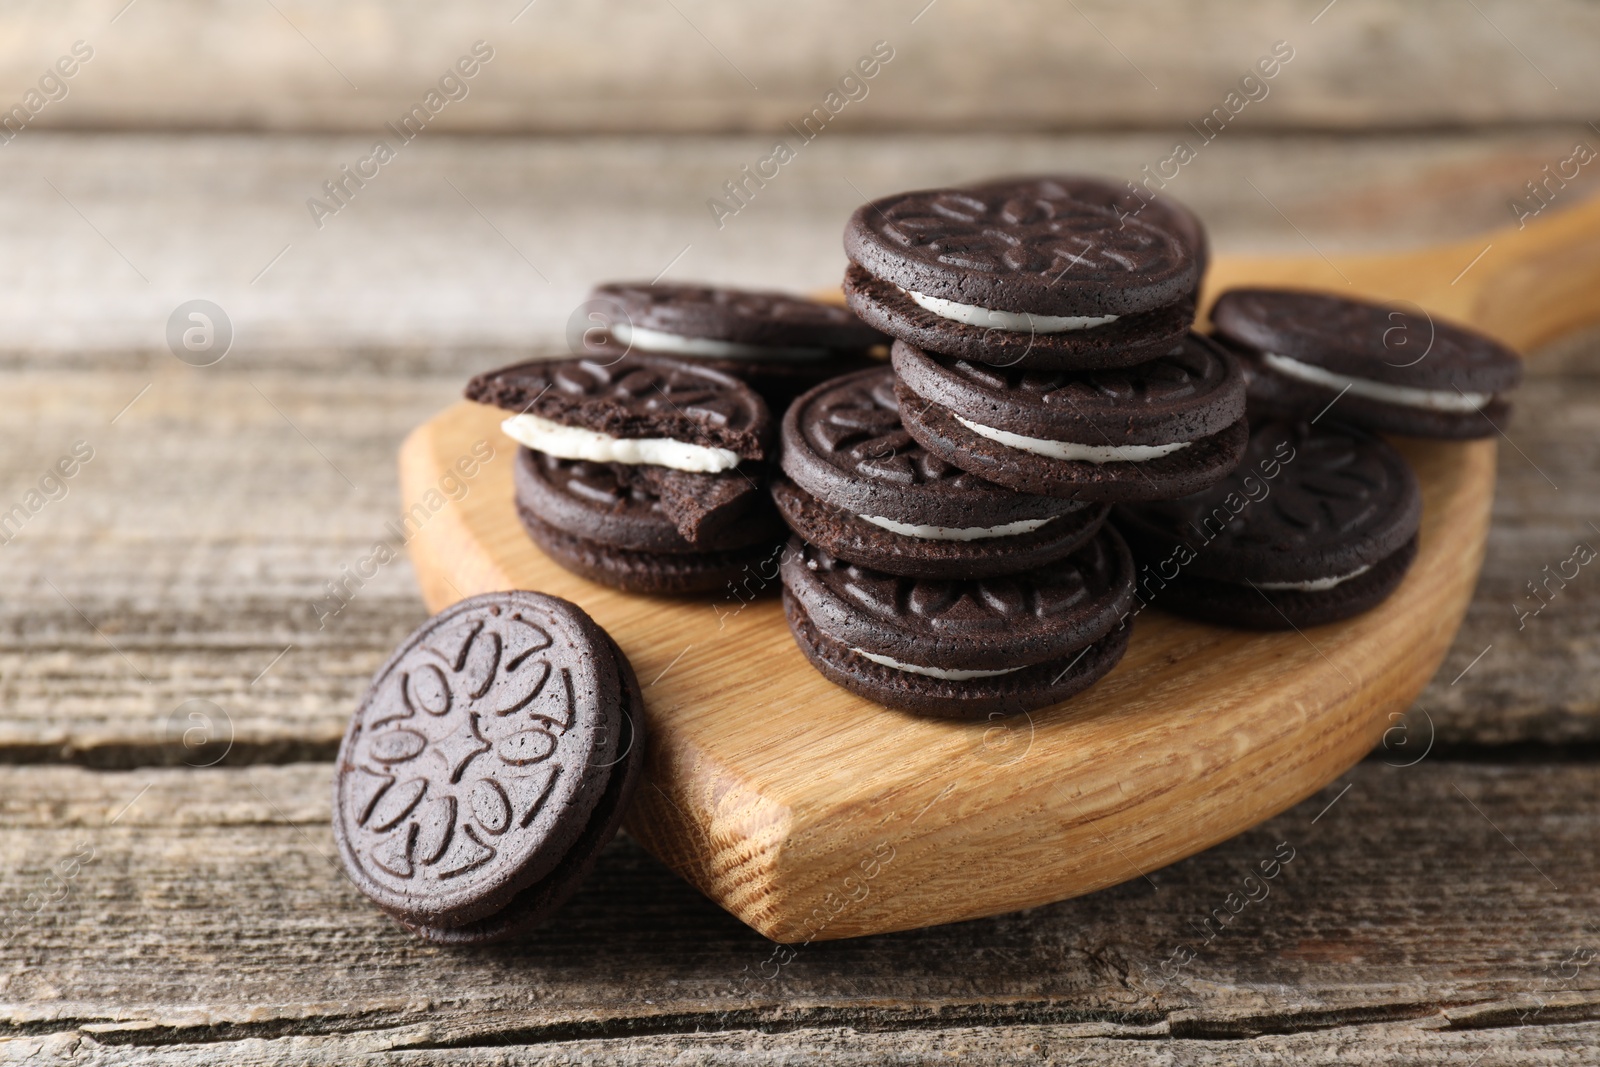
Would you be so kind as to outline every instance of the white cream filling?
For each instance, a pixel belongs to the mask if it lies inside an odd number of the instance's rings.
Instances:
[[[1263,361],[1270,368],[1290,377],[1336,390],[1346,390],[1355,395],[1411,408],[1454,413],[1469,413],[1478,411],[1493,399],[1493,394],[1469,393],[1456,390],[1432,390],[1396,385],[1340,375],[1280,354],[1263,352]]]
[[[996,310],[931,296],[907,289],[901,289],[918,305],[938,316],[969,325],[1014,332],[1035,333],[1056,333],[1089,329],[1116,321],[1117,315],[1089,316],[1054,316]]]
[[[1316,592],[1331,589],[1370,570],[1372,566],[1369,564],[1345,575],[1299,582],[1255,582],[1256,588],[1264,590],[1290,590]]]
[[[970,541],[1023,534],[1035,531],[1051,521],[1052,517],[1022,520],[990,527],[977,527],[957,528],[906,523],[884,517],[861,514],[859,518],[896,534],[922,539],[942,541]]]
[[[631,348],[636,347],[644,351],[711,358],[752,359],[760,358],[783,359],[814,359],[826,357],[830,350],[820,347],[788,347],[759,345],[688,336],[657,330],[633,326],[619,321],[609,327],[610,334],[617,341]]]
[[[982,670],[944,669],[912,664],[903,663],[892,658],[852,647],[851,651],[881,665],[897,670],[946,680],[961,681],[1007,674],[1026,669],[1019,667],[995,670]]]
[[[1098,464],[1113,462],[1142,462],[1163,457],[1189,446],[1190,442],[1180,442],[1158,445],[1099,446],[1029,437],[976,423],[956,414],[957,421],[979,435],[1009,447],[1059,460],[1088,462]]]
[[[513,440],[527,447],[559,458],[597,462],[611,462],[634,465],[656,465],[684,471],[714,473],[730,470],[739,465],[740,457],[731,450],[693,444],[667,438],[619,438],[582,428],[567,426],[539,416],[525,413],[508,417],[501,424],[502,431]]]

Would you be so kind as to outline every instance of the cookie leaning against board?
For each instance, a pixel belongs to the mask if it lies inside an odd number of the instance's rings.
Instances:
[[[579,888],[602,848],[614,837],[640,777],[646,746],[642,696],[630,663],[610,637],[577,605],[535,592],[501,592],[469,598],[432,617],[404,640],[373,678],[344,735],[333,784],[333,831],[350,881],[400,924],[427,941],[458,944],[482,943],[510,937],[547,919]]]

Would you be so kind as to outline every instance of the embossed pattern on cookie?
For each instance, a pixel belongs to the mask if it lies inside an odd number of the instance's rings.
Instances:
[[[888,575],[839,560],[813,545],[796,546],[797,558],[785,562],[785,583],[817,628],[839,642],[916,663],[959,669],[1023,666],[1047,661],[1082,647],[1110,631],[1132,602],[1133,576],[1131,557],[1119,536],[1104,530],[1067,557],[1022,574],[967,580],[918,579]]]
[[[1037,189],[999,188],[921,190],[888,196],[859,207],[845,229],[845,247],[850,259],[874,276],[921,295],[991,309],[1051,315],[1122,315],[1151,310],[1185,297],[1197,277],[1195,259],[1178,237],[1107,208]]]
[[[1013,492],[966,471],[929,452],[902,426],[893,370],[884,368],[836,380],[806,396],[785,418],[784,470],[802,486],[842,507],[855,503],[869,510],[889,497],[900,518],[909,513],[931,523],[946,520],[930,517],[937,511],[952,525],[973,522],[974,515],[997,522],[1061,514],[1076,510],[1073,503]]]
[[[1036,569],[1068,554],[1093,535],[1106,514],[1105,507],[1011,490],[967,472],[925,449],[902,425],[892,369],[883,368],[836,379],[805,394],[785,415],[782,433],[782,477],[773,482],[772,495],[789,527],[805,540],[844,560],[907,577],[972,579]]]
[[[1263,420],[1253,425],[1243,458],[1234,472],[1206,491],[1179,499],[1126,505],[1116,510],[1117,522],[1138,544],[1189,545],[1196,557],[1185,570],[1192,575],[1261,582],[1299,582],[1349,573],[1394,553],[1415,536],[1421,517],[1421,499],[1414,474],[1402,455],[1379,438],[1336,424]]]
[[[377,673],[341,745],[335,784],[334,830],[350,876],[379,906],[410,923],[450,927],[493,914],[519,891],[546,875],[564,858],[605,786],[605,768],[617,759],[620,683],[615,658],[594,654],[605,636],[571,604],[536,594],[504,593],[470,599],[438,615],[409,638]]]
[[[468,399],[622,439],[663,438],[732,451],[744,460],[763,459],[771,428],[767,408],[759,396],[737,378],[701,364],[682,359],[632,352],[613,360],[586,359],[526,362],[476,376],[464,390]]]
[[[1118,183],[1087,175],[1069,174],[1010,176],[985,180],[968,187],[982,191],[996,191],[1052,199],[1073,199],[1115,210],[1121,218],[1130,218],[1170,231],[1182,240],[1196,259],[1198,275],[1203,275],[1209,259],[1209,243],[1202,223],[1192,212],[1168,196],[1153,194],[1140,186],[1136,192],[1132,182]]]

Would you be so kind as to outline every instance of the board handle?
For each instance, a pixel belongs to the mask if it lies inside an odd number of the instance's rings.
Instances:
[[[1573,207],[1531,220],[1523,227],[1508,227],[1484,236],[1482,247],[1488,247],[1478,267],[1482,272],[1473,282],[1466,318],[1474,325],[1511,343],[1514,347],[1528,351],[1600,321],[1600,196]]]

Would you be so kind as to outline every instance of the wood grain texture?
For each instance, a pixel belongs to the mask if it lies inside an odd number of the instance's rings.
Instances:
[[[1417,701],[1416,729],[1448,745],[1595,745],[1600,739],[1590,726],[1600,723],[1600,643],[1587,635],[1600,634],[1600,575],[1585,567],[1572,582],[1549,579],[1580,545],[1600,549],[1600,518],[1594,505],[1600,494],[1600,415],[1583,398],[1600,383],[1595,334],[1546,351],[1533,358],[1502,448],[1487,560],[1471,607],[1447,663]]]
[[[52,1058],[95,1067],[153,1063],[182,1065],[224,1062],[241,1067],[281,1065],[342,1067],[351,1063],[518,1065],[616,1064],[625,1067],[665,1063],[697,1065],[786,1064],[824,1057],[830,1064],[901,1067],[952,1061],[991,1064],[1093,1064],[1115,1067],[1167,1063],[1196,1067],[1437,1067],[1438,1063],[1487,1063],[1515,1067],[1586,1061],[1600,1051],[1600,1023],[1559,1024],[1464,1032],[1428,1030],[1401,1023],[1327,1027],[1310,1033],[1222,1039],[1157,1038],[1147,1040],[1100,1036],[1095,1025],[1066,1023],[1007,1026],[930,1026],[909,1030],[872,1031],[852,1026],[801,1026],[773,1032],[758,1029],[552,1041],[538,1044],[496,1041],[483,1045],[430,1048],[428,1027],[324,1037],[167,1044],[158,1048],[103,1043],[95,1033],[65,1032],[0,1044],[0,1062],[51,1062]]]
[[[1600,82],[1589,49],[1600,27],[1600,15],[1579,0],[1483,0],[1474,6],[1435,0],[1395,7],[1380,0],[1341,0],[1333,10],[1291,0],[1216,0],[1175,7],[1157,0],[1085,0],[1075,9],[1044,0],[995,5],[969,0],[722,5],[709,0],[644,3],[634,0],[479,0],[441,5],[421,1],[163,0],[62,0],[7,12],[0,32],[0,83],[15,100],[78,38],[96,49],[61,101],[48,105],[34,121],[52,127],[327,129],[375,132],[418,100],[475,40],[493,45],[496,57],[434,121],[445,129],[530,132],[775,130],[813,109],[877,39],[891,42],[896,57],[836,122],[858,130],[1078,129],[1129,126],[1180,128],[1208,112],[1277,40],[1290,42],[1296,57],[1238,121],[1259,128],[1367,128],[1589,120],[1600,108]]]
[[[482,347],[566,352],[566,323],[596,280],[657,276],[807,290],[837,285],[843,273],[842,223],[864,197],[1024,170],[1075,170],[1131,180],[1172,153],[1169,134],[873,136],[822,136],[720,229],[706,202],[770,146],[758,137],[419,138],[319,229],[305,203],[369,146],[364,136],[295,137],[62,135],[26,130],[4,149],[0,196],[14,208],[0,270],[0,360],[34,359],[41,366],[126,367],[129,351],[167,355],[164,326],[180,302],[203,297],[221,305],[235,328],[235,358],[249,351],[320,373],[365,367],[432,369],[483,366]],[[1405,249],[1471,237],[1514,220],[1508,203],[1583,138],[1600,138],[1584,124],[1521,132],[1431,133],[1395,137],[1269,136],[1229,129],[1168,183],[1166,191],[1198,211],[1223,252],[1311,255]],[[1555,196],[1543,219],[1600,192],[1600,166],[1589,166]],[[1446,284],[1482,246],[1445,272]]]
[[[1600,198],[1583,201],[1565,213],[1518,223],[1436,247],[1405,252],[1328,258],[1325,254],[1286,262],[1281,258],[1238,256],[1222,260],[1207,274],[1205,301],[1228,288],[1270,277],[1277,284],[1355,293],[1470,324],[1526,352],[1594,325],[1600,316],[1593,300],[1600,279]]]
[[[335,1062],[382,1054],[416,1063],[580,1060],[642,1064],[680,1053],[688,1063],[784,1062],[805,1048],[913,1064],[953,1051],[975,1060],[1048,1054],[1064,1062],[1146,1062],[1328,1063],[1341,1049],[1358,1062],[1538,1062],[1533,1050],[1570,1049],[1568,1063],[1593,1055],[1600,1012],[1600,963],[1567,963],[1600,950],[1592,920],[1600,901],[1591,827],[1600,811],[1600,782],[1587,765],[1497,766],[1428,759],[1406,769],[1371,760],[1305,803],[1210,851],[1099,894],[1000,917],[888,936],[781,949],[734,921],[626,839],[615,843],[561,921],[518,943],[467,953],[416,943],[347,884],[332,857],[326,765],[110,773],[58,767],[0,767],[0,1057],[74,1051],[89,1062]],[[1294,851],[1259,899],[1232,911],[1245,878],[1286,845]],[[45,879],[67,856],[93,854],[61,888]],[[1173,973],[1162,966],[1183,946],[1195,955]]]

